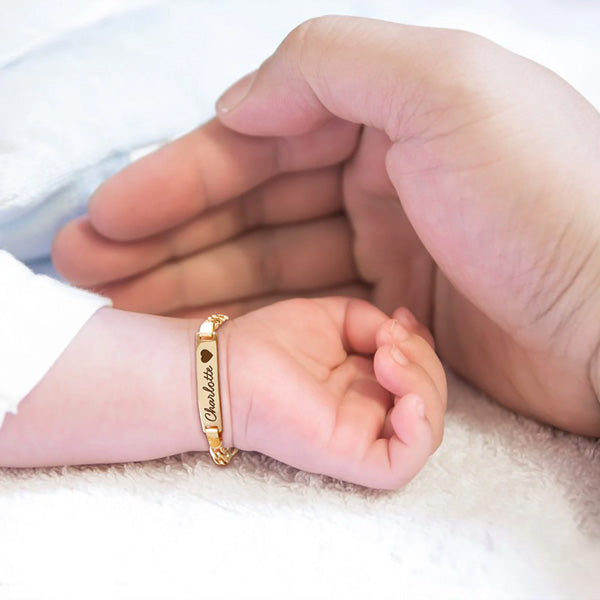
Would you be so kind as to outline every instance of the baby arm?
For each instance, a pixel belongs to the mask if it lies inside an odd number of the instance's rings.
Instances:
[[[131,313],[110,308],[102,308],[87,322],[46,375],[21,403],[17,415],[7,415],[0,432],[0,464],[8,466],[41,466],[119,462],[151,459],[194,449],[204,449],[193,401],[194,388],[192,346],[193,324],[189,321]]]
[[[415,475],[441,440],[446,394],[444,372],[430,344],[430,335],[402,308],[393,320],[366,302],[341,298],[289,300],[260,309],[223,325],[218,332],[225,445],[245,450],[256,450],[300,468],[373,487],[390,488],[400,487]],[[8,466],[34,466],[120,462],[151,459],[187,451],[208,449],[196,411],[194,334],[199,322],[102,309],[88,322],[46,376],[22,403],[18,415],[9,415],[0,431],[0,464]]]

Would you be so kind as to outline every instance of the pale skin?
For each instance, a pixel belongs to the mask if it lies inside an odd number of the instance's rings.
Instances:
[[[592,436],[600,435],[600,155],[600,118],[596,110],[558,76],[479,37],[462,32],[411,27],[362,19],[334,18],[312,20],[295,30],[257,72],[231,88],[218,102],[216,119],[118,174],[101,187],[90,202],[89,215],[68,225],[57,237],[52,253],[57,267],[70,281],[110,294],[118,308],[189,318],[220,310],[237,316],[284,297],[340,294],[366,298],[387,313],[406,305],[434,334],[438,352],[448,365],[511,409],[569,431]],[[441,394],[437,402],[424,399],[433,447],[439,442],[445,397]],[[374,370],[380,385],[401,399],[413,391],[396,389],[379,375],[377,353]],[[400,419],[388,418],[381,431],[401,439]],[[401,474],[393,483],[361,482],[378,487],[394,487],[408,480]],[[415,364],[434,380],[426,360],[415,357]],[[357,482],[348,472],[353,458],[336,475]],[[360,438],[361,419],[355,419],[352,432]]]
[[[569,85],[550,71],[472,34],[336,17],[311,20],[294,31],[252,77],[247,77],[229,91],[218,104],[218,118],[110,179],[91,200],[89,217],[69,225],[57,239],[54,255],[58,268],[74,282],[102,289],[124,308],[160,313],[193,314],[217,304],[238,314],[279,297],[339,288],[370,299],[387,312],[406,304],[434,333],[439,353],[448,365],[508,407],[540,420],[577,433],[596,437],[600,432],[600,202],[600,118],[597,111]],[[217,272],[218,277],[207,294],[202,282]]]
[[[405,309],[398,309],[393,320],[365,300],[334,298],[288,300],[254,311],[221,326],[218,331],[225,445],[245,450],[257,450],[303,469],[371,487],[393,489],[404,485],[419,471],[441,440],[446,400],[445,374],[432,346],[431,334]],[[0,433],[0,465],[15,467],[137,461],[208,448],[201,429],[196,400],[194,333],[198,326],[198,319],[177,319],[138,314],[108,308],[102,309],[88,322],[38,386],[23,400],[17,415],[8,415]]]

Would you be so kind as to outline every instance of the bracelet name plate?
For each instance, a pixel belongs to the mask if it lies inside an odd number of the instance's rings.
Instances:
[[[219,387],[219,376],[218,365],[217,344],[217,340],[208,340],[202,339],[199,332],[196,337],[196,356],[198,405],[203,429],[204,433],[208,429],[216,427],[221,433],[222,427]]]
[[[208,439],[210,454],[216,464],[222,466],[228,464],[237,451],[233,448],[225,448],[222,443],[222,416],[220,398],[217,331],[218,327],[227,320],[227,315],[213,315],[203,322],[196,335],[196,365],[197,397],[199,414],[203,431]]]

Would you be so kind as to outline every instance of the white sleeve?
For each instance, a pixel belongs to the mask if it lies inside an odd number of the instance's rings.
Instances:
[[[18,404],[43,377],[87,320],[101,307],[110,305],[109,299],[63,284],[47,276],[35,274],[6,251],[0,250],[0,427],[7,412],[16,413]]]

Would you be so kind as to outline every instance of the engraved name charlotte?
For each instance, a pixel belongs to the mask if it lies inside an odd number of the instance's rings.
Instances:
[[[203,407],[205,419],[213,423],[217,420],[215,395],[214,372],[212,366],[209,365],[203,372],[203,376],[207,384],[201,388],[207,392],[208,406]]]

